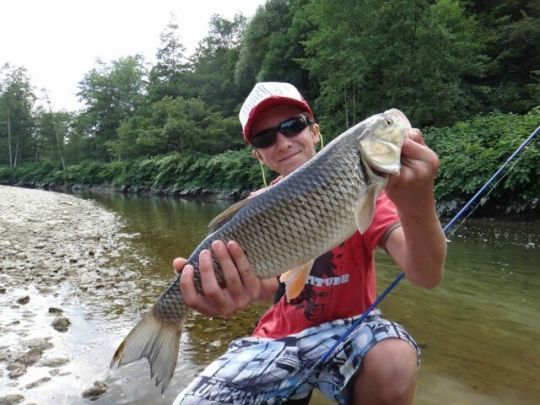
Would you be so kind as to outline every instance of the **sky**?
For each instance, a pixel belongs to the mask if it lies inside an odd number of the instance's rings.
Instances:
[[[78,82],[96,65],[97,58],[107,62],[131,55],[142,54],[147,62],[154,62],[156,52],[160,44],[160,35],[174,16],[179,26],[179,35],[188,55],[194,51],[199,41],[208,34],[210,17],[215,14],[231,20],[238,12],[249,18],[253,16],[258,6],[264,4],[266,0],[17,0],[3,1],[0,7],[0,67],[7,63],[13,66],[24,66],[39,98],[43,93],[41,89],[45,88],[54,110],[75,110],[81,107],[76,95]]]

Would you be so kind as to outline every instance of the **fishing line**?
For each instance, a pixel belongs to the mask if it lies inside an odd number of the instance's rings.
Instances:
[[[330,349],[321,356],[315,363],[296,383],[292,388],[288,389],[279,390],[275,392],[275,399],[280,403],[288,398],[315,373],[320,374],[317,370],[335,351],[337,348],[346,343],[347,337],[360,325],[373,309],[379,305],[386,297],[399,283],[405,276],[402,271],[364,312],[361,316],[352,322],[350,326],[339,338]],[[463,207],[443,228],[444,236],[448,235],[449,230],[453,228],[455,223],[459,220],[468,209],[494,181],[509,163],[513,161],[516,156],[535,138],[540,130],[539,125],[529,136],[512,154],[486,182],[479,190]],[[491,190],[499,183],[500,179]]]

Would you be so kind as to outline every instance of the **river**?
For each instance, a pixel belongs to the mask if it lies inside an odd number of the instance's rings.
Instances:
[[[536,404],[540,395],[540,221],[520,221],[468,219],[450,238],[444,281],[435,290],[426,290],[412,286],[405,279],[380,306],[384,315],[405,325],[421,346],[422,354],[415,404]],[[265,305],[256,305],[230,319],[206,319],[195,314],[191,314],[182,337],[178,367],[168,389],[162,396],[149,379],[149,368],[143,360],[112,371],[106,369],[114,349],[139,318],[140,311],[150,305],[172,278],[172,259],[178,256],[188,256],[204,235],[207,222],[229,204],[118,195],[93,195],[81,197],[95,200],[107,210],[115,212],[123,224],[122,234],[129,235],[129,248],[119,250],[116,255],[118,269],[128,268],[137,274],[137,288],[132,291],[123,290],[106,292],[90,307],[83,305],[78,309],[67,310],[78,328],[72,329],[81,346],[72,350],[73,366],[86,381],[78,383],[85,386],[98,379],[107,383],[107,392],[93,403],[100,404],[169,404],[179,391],[214,358],[224,351],[230,340],[250,333],[257,319],[265,309]],[[398,275],[396,268],[383,251],[377,253],[378,286],[381,291]],[[321,405],[332,403],[316,393],[310,403]],[[57,403],[76,403],[75,399],[56,396]]]
[[[451,235],[444,280],[439,287],[430,291],[415,287],[404,280],[381,306],[385,316],[404,324],[420,345],[423,353],[415,404],[467,403],[484,404],[516,404],[535,403],[540,396],[540,234],[540,222],[521,222],[469,219]],[[187,256],[203,237],[206,223],[228,204],[166,200],[157,198],[140,198],[115,195],[96,197],[104,206],[122,214],[127,220],[130,230],[141,234],[140,247],[151,259],[147,268],[141,270],[149,277],[170,277],[172,259],[179,255]],[[256,307],[230,320],[208,320],[193,316],[181,355],[185,363],[185,376],[179,384],[184,386],[194,374],[225,349],[227,342],[235,337],[248,334],[264,307]],[[398,273],[395,266],[383,252],[379,252],[377,258],[378,285],[380,289],[388,285]],[[330,403],[317,396],[311,403]]]

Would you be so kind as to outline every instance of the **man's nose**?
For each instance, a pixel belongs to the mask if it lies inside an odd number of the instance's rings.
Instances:
[[[285,136],[280,132],[278,131],[276,135],[276,145],[278,148],[281,147],[288,147],[291,143],[291,142],[290,138]]]

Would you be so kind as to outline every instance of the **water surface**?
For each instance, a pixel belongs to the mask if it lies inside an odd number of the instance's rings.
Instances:
[[[500,220],[469,220],[450,237],[444,281],[435,290],[416,288],[405,279],[381,305],[384,315],[405,325],[423,349],[415,404],[537,404],[540,392],[540,221],[517,222]],[[126,233],[135,233],[132,243],[134,251],[120,252],[119,261],[128,261],[133,253],[146,258],[146,265],[132,270],[139,272],[143,292],[131,298],[140,308],[152,302],[172,278],[172,259],[178,256],[187,257],[204,236],[207,222],[230,204],[193,201],[185,201],[115,195],[93,195],[103,206],[120,214],[126,222]],[[162,397],[148,379],[148,367],[143,361],[107,374],[106,380],[110,385],[109,392],[95,403],[168,404],[195,375],[224,350],[231,339],[249,334],[265,306],[254,306],[229,320],[208,319],[192,314],[183,335],[179,365],[170,387]],[[103,345],[101,355],[109,357],[110,351],[131,328],[140,314],[127,311],[103,320],[103,333],[112,335],[108,343]],[[399,274],[383,251],[377,253],[378,286],[381,291]],[[315,394],[312,404],[327,404],[332,403]]]

